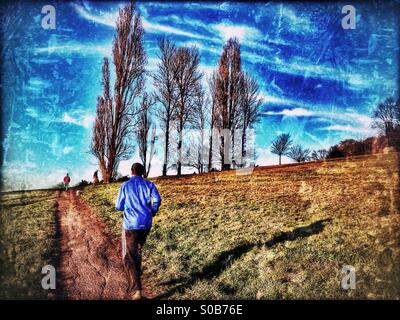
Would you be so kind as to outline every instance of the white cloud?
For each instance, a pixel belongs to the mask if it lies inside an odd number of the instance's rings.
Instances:
[[[63,121],[67,123],[71,123],[73,124],[80,125],[78,120],[68,115],[68,113],[64,113],[63,117]]]
[[[359,133],[369,135],[374,135],[376,134],[376,130],[366,127],[356,127],[349,125],[333,125],[318,129],[320,130],[327,131],[341,131],[353,133]]]
[[[220,38],[221,38],[226,41],[230,38],[236,38],[241,42],[245,41],[246,40],[254,39],[260,37],[261,35],[258,29],[244,25],[234,25],[228,22],[224,22],[224,23],[217,24],[212,27],[214,29],[219,33]]]
[[[320,128],[318,130],[331,131],[338,131],[356,133],[367,135],[375,135],[377,134],[376,130],[372,129],[371,126],[373,119],[367,115],[358,113],[353,111],[349,112],[344,112],[339,110],[335,112],[331,111],[322,111],[327,109],[327,106],[316,106],[315,110],[310,110],[304,107],[298,107],[291,109],[286,108],[280,111],[269,111],[263,112],[264,115],[269,116],[299,117],[311,117],[315,118],[315,121],[324,122],[328,121],[334,124],[326,127]],[[290,103],[290,100],[281,99],[277,98],[275,102],[273,97],[269,96],[269,102],[273,104],[283,104]]]
[[[304,14],[300,14],[286,7],[281,7],[279,12],[282,18],[283,17],[284,18],[286,23],[289,27],[289,29],[293,32],[301,31],[304,32],[314,32],[315,28],[311,20]]]
[[[39,47],[34,49],[34,53],[45,53],[50,54],[55,53],[64,54],[73,53],[86,55],[89,54],[98,54],[104,56],[111,56],[111,44],[103,44],[105,45],[99,44],[100,45],[86,44],[77,42],[73,42],[66,45],[52,45],[45,47]]]
[[[95,121],[95,117],[93,115],[87,114],[80,115],[77,117],[70,116],[68,113],[64,113],[63,116],[63,122],[68,123],[74,124],[80,126],[82,126],[86,128],[90,128],[94,122]]]
[[[31,107],[29,107],[25,110],[27,114],[27,115],[33,118],[38,118],[39,116],[39,114],[37,110]]]
[[[199,34],[186,31],[173,27],[165,25],[154,23],[152,23],[148,20],[142,17],[143,28],[144,27],[146,31],[146,32],[161,33],[168,33],[187,37],[197,39],[209,40],[209,38],[205,36]]]
[[[64,147],[62,151],[63,151],[63,154],[69,154],[73,149],[73,147]]]
[[[277,112],[272,111],[264,112],[264,114],[269,115],[275,115],[294,116],[311,116],[315,115],[315,113],[303,108],[296,108],[292,109],[285,109],[281,111]]]
[[[91,126],[94,122],[95,121],[95,117],[91,115],[84,115],[82,119],[82,125],[86,128],[92,127]]]
[[[108,26],[116,28],[116,23],[115,23],[118,16],[118,11],[107,13],[105,13],[101,15],[96,15],[92,14],[86,10],[83,6],[74,3],[70,4],[72,5],[77,13],[82,17],[90,21],[91,21]]]
[[[259,97],[263,100],[263,103],[267,104],[271,104],[288,105],[292,105],[297,102],[291,100],[285,99],[287,98],[282,98],[270,95],[266,93],[260,93]]]
[[[166,25],[155,23],[153,23],[142,16],[142,24],[146,31],[152,33],[171,33],[177,35],[198,39],[209,39],[204,36],[199,34],[186,31],[173,27]],[[118,10],[110,13],[103,13],[100,15],[93,14],[89,12],[83,7],[76,4],[72,4],[78,14],[82,17],[88,20],[111,27],[115,28],[118,15]]]

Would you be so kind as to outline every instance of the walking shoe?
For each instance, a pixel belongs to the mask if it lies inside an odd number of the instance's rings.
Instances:
[[[132,300],[141,300],[142,298],[141,290],[135,290],[137,291],[133,292],[132,296]]]

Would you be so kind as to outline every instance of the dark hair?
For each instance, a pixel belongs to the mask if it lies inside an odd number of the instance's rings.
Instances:
[[[131,170],[132,174],[136,175],[143,176],[145,172],[145,169],[143,165],[139,163],[134,163],[131,168]]]

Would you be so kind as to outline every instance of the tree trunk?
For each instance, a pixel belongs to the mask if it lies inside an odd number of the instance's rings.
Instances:
[[[230,170],[231,166],[231,164],[229,163],[225,163],[226,156],[228,156],[228,162],[229,160],[229,154],[227,155],[225,155],[225,147],[229,150],[229,141],[226,141],[224,133],[221,137],[221,144],[222,152],[221,156],[222,170]],[[227,143],[228,145],[226,145]]]
[[[169,118],[166,122],[165,142],[164,155],[164,160],[162,172],[162,176],[166,176],[167,174],[168,155],[169,143]]]
[[[203,173],[203,169],[204,165],[203,167],[204,159],[204,129],[205,128],[201,129],[201,146],[200,151],[201,149],[200,159],[201,163],[200,161],[200,168],[199,172],[202,173]]]
[[[178,141],[178,156],[177,171],[177,175],[180,176],[181,176],[182,164],[182,147],[183,125],[183,121],[181,118],[179,126]]]
[[[212,159],[213,143],[213,139],[214,121],[214,104],[212,107],[211,123],[210,128],[209,149],[209,153],[208,166],[208,172],[210,172],[212,168]]]
[[[209,151],[208,168],[208,172],[211,172],[212,168],[212,153],[213,147],[212,149],[213,145],[213,128],[212,126],[210,131],[209,146]]]
[[[106,173],[104,179],[104,183],[109,183],[114,179],[113,175],[114,169],[114,162],[113,160],[109,160],[106,170]]]
[[[100,161],[99,163],[100,171],[102,175],[103,182],[104,182],[106,175],[107,177],[107,172],[106,167],[104,161]]]
[[[233,129],[229,132],[231,132],[231,144],[232,142],[231,149],[231,165],[234,170],[236,166],[235,153],[235,130]]]
[[[145,152],[143,158],[143,164],[145,169],[144,176],[146,179],[147,177],[147,148],[144,148]],[[147,140],[146,143],[147,145]]]
[[[243,167],[245,166],[246,152],[246,130],[244,127],[242,131],[241,149],[241,161],[240,166]]]
[[[279,153],[279,165],[281,165],[281,155]]]
[[[225,145],[224,141],[224,137],[222,134],[220,138],[221,142],[221,148],[222,152],[220,152],[221,154],[221,171],[224,170],[225,166],[225,151],[224,149]]]

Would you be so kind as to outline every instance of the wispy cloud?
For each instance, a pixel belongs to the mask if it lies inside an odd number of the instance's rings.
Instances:
[[[82,6],[75,3],[71,3],[75,10],[79,15],[87,20],[91,21],[111,27],[115,28],[116,26],[116,20],[118,16],[118,11],[104,13],[100,15],[96,15],[91,13],[85,8]]]
[[[105,56],[111,56],[111,44],[97,45],[80,43],[78,42],[74,42],[66,45],[56,45],[44,47],[35,48],[34,51],[36,53],[45,53],[50,54],[54,53],[66,55],[69,54],[77,54],[86,55],[93,54]]]
[[[275,115],[292,116],[301,117],[306,116],[308,116],[306,117],[315,115],[315,113],[310,111],[303,108],[296,108],[292,109],[285,109],[281,111],[277,112],[271,111],[264,112],[265,115]]]
[[[332,126],[322,127],[324,128],[319,128],[319,130],[328,131],[340,131],[352,133],[358,133],[368,135],[374,135],[376,134],[376,130],[371,128],[365,127],[357,127],[349,125],[330,125]]]
[[[370,135],[376,134],[376,130],[371,128],[372,118],[367,115],[354,112],[344,112],[339,110],[335,112],[333,111],[323,111],[328,109],[328,107],[319,105],[320,106],[315,106],[316,110],[310,110],[304,107],[297,107],[292,109],[286,108],[279,111],[269,111],[263,112],[263,115],[268,116],[283,116],[284,118],[299,117],[309,117],[314,119],[319,122],[332,122],[334,124],[319,128],[317,130],[330,131],[340,131]],[[284,102],[279,100],[276,102]]]
[[[65,154],[68,154],[75,148],[68,146],[66,147],[64,147],[62,151],[64,155]]]
[[[261,37],[260,31],[256,28],[245,25],[240,25],[229,23],[231,22],[224,21],[224,22],[211,26],[219,35],[219,37],[225,41],[231,38],[237,38],[240,42],[244,42],[246,40],[252,40],[256,38]]]
[[[73,124],[80,126],[82,126],[86,128],[90,128],[94,122],[95,118],[93,115],[89,114],[85,114],[79,115],[74,117],[67,113],[64,113],[62,118],[63,122]]]
[[[200,34],[187,31],[167,25],[152,22],[142,16],[142,22],[143,26],[147,32],[152,33],[165,33],[174,34],[180,36],[188,37],[196,39],[210,39],[205,36]],[[99,14],[94,14],[90,12],[85,8],[77,4],[72,4],[78,14],[82,17],[88,20],[111,27],[115,28],[118,15],[118,11],[110,12]]]
[[[173,27],[166,25],[155,23],[153,23],[148,20],[144,18],[142,18],[143,27],[145,28],[146,32],[159,33],[175,34],[175,35],[187,37],[197,39],[209,40],[211,38],[199,34],[187,31]]]
[[[310,33],[315,31],[315,26],[307,15],[306,13],[302,13],[296,12],[293,10],[287,7],[282,6],[279,11],[280,15],[283,19],[285,24],[285,27],[288,27],[289,30],[293,32],[305,32]]]

